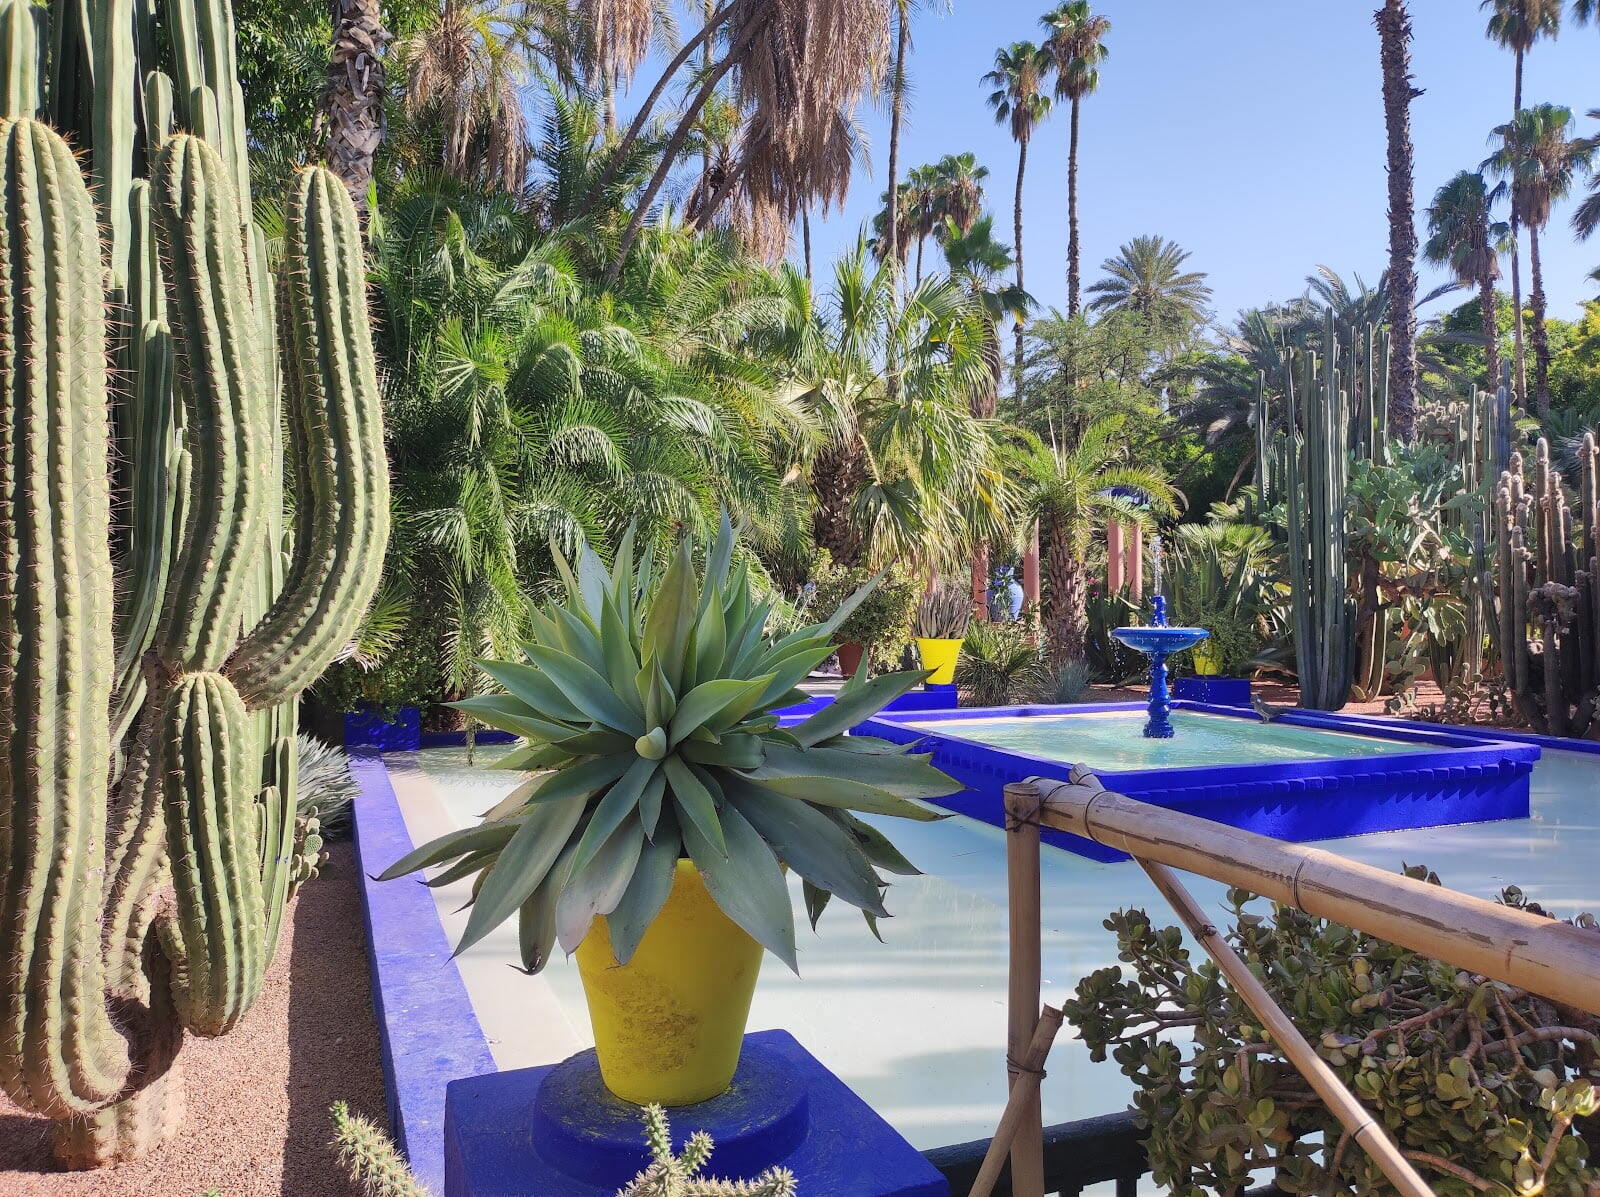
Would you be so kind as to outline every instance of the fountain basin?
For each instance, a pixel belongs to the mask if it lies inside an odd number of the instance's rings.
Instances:
[[[1148,654],[1171,654],[1191,647],[1210,636],[1208,630],[1196,627],[1132,626],[1112,630],[1112,636],[1132,648]]]
[[[1539,748],[1472,733],[1404,727],[1376,729],[1371,722],[1322,712],[1294,711],[1265,724],[1253,713],[1179,700],[1171,704],[1177,734],[1171,739],[1146,739],[1139,734],[1146,707],[1137,703],[1014,707],[883,713],[854,730],[900,743],[918,742],[938,766],[970,788],[934,804],[1003,827],[1003,786],[1030,777],[1066,780],[1074,762],[1089,766],[1108,788],[1140,800],[1293,842],[1358,834],[1528,817],[1529,779]],[[1047,830],[1044,841],[1097,861],[1126,860],[1125,853],[1077,836]]]

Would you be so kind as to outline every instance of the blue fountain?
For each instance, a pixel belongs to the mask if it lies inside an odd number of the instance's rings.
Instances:
[[[1150,695],[1148,705],[1148,719],[1142,733],[1147,738],[1166,739],[1174,737],[1174,729],[1170,721],[1171,697],[1168,685],[1166,661],[1169,654],[1191,647],[1210,635],[1206,629],[1190,627],[1172,627],[1167,625],[1164,596],[1158,594],[1152,598],[1152,625],[1114,629],[1112,635],[1118,640],[1150,657]]]

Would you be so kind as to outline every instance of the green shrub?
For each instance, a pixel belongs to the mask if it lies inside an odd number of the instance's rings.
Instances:
[[[1595,1117],[1600,1077],[1600,1020],[1275,902],[1267,917],[1247,910],[1254,896],[1232,889],[1230,941],[1309,1041],[1409,1155],[1441,1197],[1489,1193],[1584,1193],[1600,1182],[1600,1170],[1588,1165],[1583,1120]],[[1194,964],[1178,927],[1156,929],[1143,911],[1117,911],[1106,920],[1131,975],[1118,966],[1099,970],[1080,982],[1064,1009],[1097,1062],[1111,1055],[1136,1085],[1134,1108],[1151,1130],[1147,1144],[1155,1182],[1175,1194],[1238,1193],[1259,1182],[1251,1172],[1269,1167],[1275,1185],[1289,1193],[1389,1192],[1387,1182],[1261,1028],[1256,1018],[1209,961]],[[1501,900],[1542,914],[1513,888]],[[1438,882],[1426,869],[1408,868],[1408,875]]]
[[[910,570],[894,565],[885,572],[881,582],[862,600],[832,635],[834,644],[860,643],[870,649],[874,666],[891,668],[909,644],[922,587]],[[806,620],[819,622],[827,619],[877,575],[877,571],[840,566],[822,549],[812,573],[813,592],[806,610]]]
[[[343,661],[331,666],[311,690],[312,698],[325,709],[342,714],[371,709],[390,720],[403,707],[424,707],[440,699],[441,678],[436,658],[426,637],[410,634],[374,667],[368,668],[354,661]]]
[[[1012,705],[1033,699],[1049,676],[1042,643],[1034,626],[1026,621],[999,623],[975,621],[969,624],[957,666],[955,680],[965,705],[982,706]]]

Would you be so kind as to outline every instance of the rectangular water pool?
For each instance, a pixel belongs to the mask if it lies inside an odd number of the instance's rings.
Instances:
[[[1178,702],[1171,717],[1177,733],[1171,740],[1144,739],[1145,708],[1137,704],[1100,704],[882,713],[855,730],[901,743],[917,741],[937,765],[968,786],[968,791],[937,801],[940,806],[1002,826],[1002,787],[1030,776],[1065,780],[1073,763],[1086,765],[1111,789],[1145,801],[1294,842],[1354,834],[1528,817],[1529,776],[1540,749],[1477,735],[1409,728],[1384,729],[1323,712],[1294,711],[1267,723],[1248,711]],[[1047,831],[1046,841],[1097,860],[1126,860],[1122,853],[1076,836]]]

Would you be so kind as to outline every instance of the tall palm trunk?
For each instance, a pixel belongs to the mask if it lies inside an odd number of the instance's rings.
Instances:
[[[1550,415],[1549,373],[1550,353],[1546,323],[1546,299],[1543,286],[1538,227],[1530,224],[1529,229],[1531,286],[1530,303],[1532,314],[1531,338],[1533,343],[1535,364],[1534,393],[1536,409],[1541,420]]]
[[[1521,291],[1519,216],[1515,196],[1513,191],[1510,221],[1512,239],[1511,262],[1512,293],[1514,310],[1514,364],[1512,384],[1514,402],[1526,411],[1527,404],[1524,319]],[[1515,53],[1513,121],[1522,106],[1524,54],[1519,48]]]
[[[989,382],[974,392],[970,404],[972,414],[977,418],[987,420],[995,416],[998,405],[998,391],[1003,368],[1003,356],[994,319],[985,316],[983,323],[983,355]],[[986,540],[980,540],[974,547],[971,569],[971,597],[973,618],[986,621],[990,616],[988,593],[991,558],[990,546]]]
[[[808,285],[813,282],[811,227],[809,217],[809,206],[802,206],[801,213],[804,271]]]
[[[922,279],[923,260],[923,256],[925,245],[925,238],[920,237],[917,239],[916,250],[914,282],[914,286],[919,286]]]
[[[850,509],[866,478],[866,471],[857,445],[851,442],[834,442],[819,452],[812,465],[811,482],[816,501],[812,522],[814,543],[819,548],[827,549],[835,562],[848,567],[861,565],[866,544],[851,516]]]
[[[895,60],[891,85],[891,124],[888,157],[888,196],[887,213],[888,261],[891,270],[898,272],[901,265],[899,239],[899,152],[906,83],[905,64],[909,43],[908,8],[910,0],[894,5],[897,30]],[[886,391],[891,404],[898,399],[900,388],[900,373],[897,347],[891,337],[887,350],[886,367]]]
[[[1486,389],[1492,392],[1499,386],[1500,367],[1497,314],[1493,274],[1487,269],[1479,277],[1479,294],[1481,329],[1485,340],[1486,364]]]
[[[1019,141],[1019,151],[1014,200],[1014,247],[1016,284],[1019,291],[1024,289],[1023,235],[1023,188],[1028,148],[1027,138]],[[1015,394],[1021,394],[1024,353],[1024,338],[1023,321],[1019,318],[1016,323],[1015,336],[1013,388]]]
[[[1080,99],[1075,97],[1071,101],[1068,171],[1067,179],[1069,228],[1067,285],[1068,289],[1068,316],[1074,316],[1079,312],[1080,300],[1081,254],[1079,230],[1078,197],[1078,162]]]
[[[1413,156],[1408,107],[1419,92],[1412,87],[1408,44],[1413,32],[1405,0],[1387,0],[1374,17],[1380,36],[1382,85],[1387,141],[1389,256],[1388,284],[1391,351],[1389,366],[1389,420],[1392,431],[1408,440],[1414,431],[1416,412],[1415,300],[1417,236],[1414,223]]]
[[[384,108],[385,74],[381,54],[390,37],[382,22],[379,0],[334,0],[334,26],[323,105],[323,116],[327,132],[327,162],[349,191],[359,213],[365,218],[368,190],[373,174],[373,163],[386,131]]]
[[[1042,560],[1044,585],[1041,601],[1048,659],[1055,665],[1084,660],[1087,631],[1087,567],[1074,543],[1070,528],[1061,522],[1046,516],[1041,519]]]

